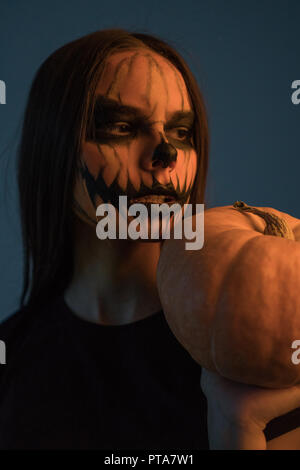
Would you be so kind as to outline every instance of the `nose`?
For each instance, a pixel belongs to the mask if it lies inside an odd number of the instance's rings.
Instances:
[[[175,147],[167,142],[163,140],[162,141],[157,147],[156,147],[152,157],[152,166],[155,167],[162,166],[160,167],[165,168],[169,167],[170,169],[174,169],[177,159],[177,151]]]
[[[154,149],[152,154],[147,154],[144,159],[142,166],[149,171],[153,170],[157,170],[164,169],[168,168],[168,171],[171,171],[175,168],[177,160],[177,150],[172,144],[168,143],[167,139],[164,133],[159,129],[153,129],[152,146],[156,145]]]

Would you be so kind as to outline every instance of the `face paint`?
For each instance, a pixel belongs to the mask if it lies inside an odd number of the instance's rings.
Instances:
[[[152,159],[152,163],[153,167],[158,165],[161,163],[163,168],[166,168],[172,164],[170,163],[176,162],[177,158],[177,151],[175,147],[171,144],[168,143],[163,141],[156,147]]]
[[[197,157],[192,141],[194,116],[184,81],[176,68],[165,59],[154,53],[140,50],[118,53],[110,57],[97,87],[97,98],[91,128],[87,130],[86,138],[82,145],[82,154],[80,171],[75,188],[75,197],[76,213],[89,222],[97,223],[95,212],[96,207],[103,202],[112,203],[117,209],[120,196],[128,196],[129,204],[137,201],[145,203],[171,201],[183,204],[188,202],[196,173]]]

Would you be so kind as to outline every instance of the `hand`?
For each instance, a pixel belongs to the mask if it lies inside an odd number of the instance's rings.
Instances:
[[[201,386],[203,391],[206,396],[208,404],[208,430],[210,446],[211,449],[233,449],[256,450],[266,450],[267,446],[266,440],[263,431],[269,421],[277,417],[285,414],[300,406],[300,385],[284,389],[268,389],[239,383],[226,379],[215,373],[202,368],[201,381]]]

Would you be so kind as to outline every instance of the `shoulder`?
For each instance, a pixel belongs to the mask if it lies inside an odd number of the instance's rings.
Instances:
[[[5,345],[7,349],[11,350],[11,346],[16,345],[19,341],[21,339],[22,335],[21,331],[26,329],[25,324],[28,323],[29,318],[30,314],[28,307],[26,306],[11,314],[10,316],[0,323],[0,339]]]
[[[50,326],[59,322],[60,320],[59,312],[61,308],[59,298],[55,298],[50,302],[46,302],[42,305],[30,307],[26,305],[16,311],[3,321],[0,324],[0,339],[10,342],[14,342],[18,340],[20,336],[25,336],[32,331],[36,329],[46,329]]]
[[[62,317],[60,314],[61,307],[58,298],[37,307],[33,307],[25,306],[15,312],[0,324],[0,339],[5,349],[6,357],[6,361],[4,366],[0,365],[0,375],[12,368],[16,363],[21,363],[30,356],[34,355],[37,350],[41,350],[41,346],[49,344],[53,338],[58,336],[56,333],[62,323]]]
[[[4,341],[8,341],[12,336],[18,324],[20,324],[24,318],[24,316],[28,310],[28,307],[24,306],[24,307],[14,312],[2,321],[0,323],[0,339]]]

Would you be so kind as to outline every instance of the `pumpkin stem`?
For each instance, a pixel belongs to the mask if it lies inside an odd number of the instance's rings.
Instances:
[[[233,207],[244,212],[250,212],[259,216],[263,218],[266,222],[266,226],[264,232],[265,235],[271,235],[289,239],[294,241],[295,239],[293,232],[284,218],[278,216],[272,213],[267,212],[248,205],[242,201],[236,201],[233,205]]]

